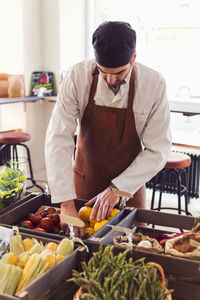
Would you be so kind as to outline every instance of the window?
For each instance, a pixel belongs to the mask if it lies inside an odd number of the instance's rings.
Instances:
[[[137,60],[142,63],[160,72],[165,78],[167,83],[168,97],[178,97],[181,99],[188,97],[200,97],[200,86],[199,82],[200,58],[199,54],[200,46],[200,23],[199,12],[200,4],[199,0],[128,0],[124,1],[118,0],[96,0],[96,8],[95,12],[96,18],[96,26],[107,20],[120,20],[129,22],[132,27],[136,30],[137,36]]]

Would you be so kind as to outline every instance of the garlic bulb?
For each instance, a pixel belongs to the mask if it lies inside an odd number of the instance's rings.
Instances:
[[[146,240],[143,240],[139,242],[137,246],[142,247],[146,247],[147,248],[152,247],[152,245],[150,241]]]

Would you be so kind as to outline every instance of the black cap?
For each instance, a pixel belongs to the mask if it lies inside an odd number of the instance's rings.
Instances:
[[[116,21],[116,22],[107,21],[103,23],[97,28],[93,34],[92,40],[92,44],[94,49],[95,56],[97,63],[104,67],[111,68],[115,68],[123,66],[129,63],[131,59],[134,54],[136,46],[136,33],[128,23]]]

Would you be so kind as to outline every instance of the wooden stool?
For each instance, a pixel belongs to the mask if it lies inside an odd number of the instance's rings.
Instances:
[[[25,189],[29,189],[35,186],[39,188],[43,193],[45,191],[44,190],[41,186],[37,184],[33,177],[33,173],[31,159],[29,148],[24,143],[30,140],[30,134],[20,131],[10,131],[12,132],[8,132],[0,133],[0,148],[1,158],[0,165],[9,163],[7,162],[11,160],[18,162],[19,161],[17,147],[23,147],[26,149],[28,166],[29,166],[30,178],[27,178],[28,181],[29,179],[32,183],[33,184]]]
[[[171,152],[169,156],[168,160],[164,168],[154,177],[153,182],[153,188],[151,204],[151,210],[156,210],[160,211],[162,209],[167,209],[178,210],[179,215],[183,211],[187,214],[185,215],[190,215],[192,214],[188,212],[188,180],[187,175],[186,168],[190,166],[191,162],[191,160],[190,156],[182,153],[175,152]],[[169,192],[174,193],[178,195],[178,208],[166,207],[161,207],[162,195],[163,192]],[[166,175],[168,176],[169,172],[175,175],[175,183],[172,188],[171,183],[170,185],[170,189],[168,188],[168,184],[165,179]],[[154,205],[155,193],[156,191],[160,191],[158,207],[154,209]],[[181,210],[181,196],[184,195],[185,199],[185,210]],[[182,180],[183,177],[183,182]]]

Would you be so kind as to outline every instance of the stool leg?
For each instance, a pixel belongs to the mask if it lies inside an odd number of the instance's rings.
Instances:
[[[188,210],[188,178],[186,169],[183,169],[184,179],[184,184],[186,189],[184,193],[185,199],[185,209],[186,215],[191,215]]]
[[[11,149],[10,145],[4,144],[3,143],[0,147],[0,165],[5,165],[6,163],[6,166],[11,159]]]
[[[30,174],[30,177],[31,175],[30,179],[33,185],[34,186],[38,187],[43,193],[44,191],[44,190],[41,186],[37,184],[35,180],[33,178],[33,173],[31,160],[30,151],[28,147],[24,144],[16,144],[22,146],[26,149],[27,152],[28,162]],[[31,187],[26,188],[28,189]]]
[[[161,180],[160,183],[160,191],[159,196],[158,211],[162,210],[161,209],[161,204],[162,198],[162,194],[164,190],[164,172],[165,174],[164,168],[160,173]]]
[[[156,189],[157,177],[159,175],[156,175],[153,180],[153,189],[152,193],[151,206],[151,210],[155,209],[154,208],[154,204],[155,194]]]
[[[177,193],[178,197],[178,214],[181,214],[181,177],[179,171],[176,169],[171,169],[176,175],[176,176],[178,183],[178,189]]]
[[[13,161],[16,161],[14,162],[18,165],[16,166],[19,167],[19,163],[18,156],[17,147],[14,143],[14,145],[12,145],[12,157]]]

